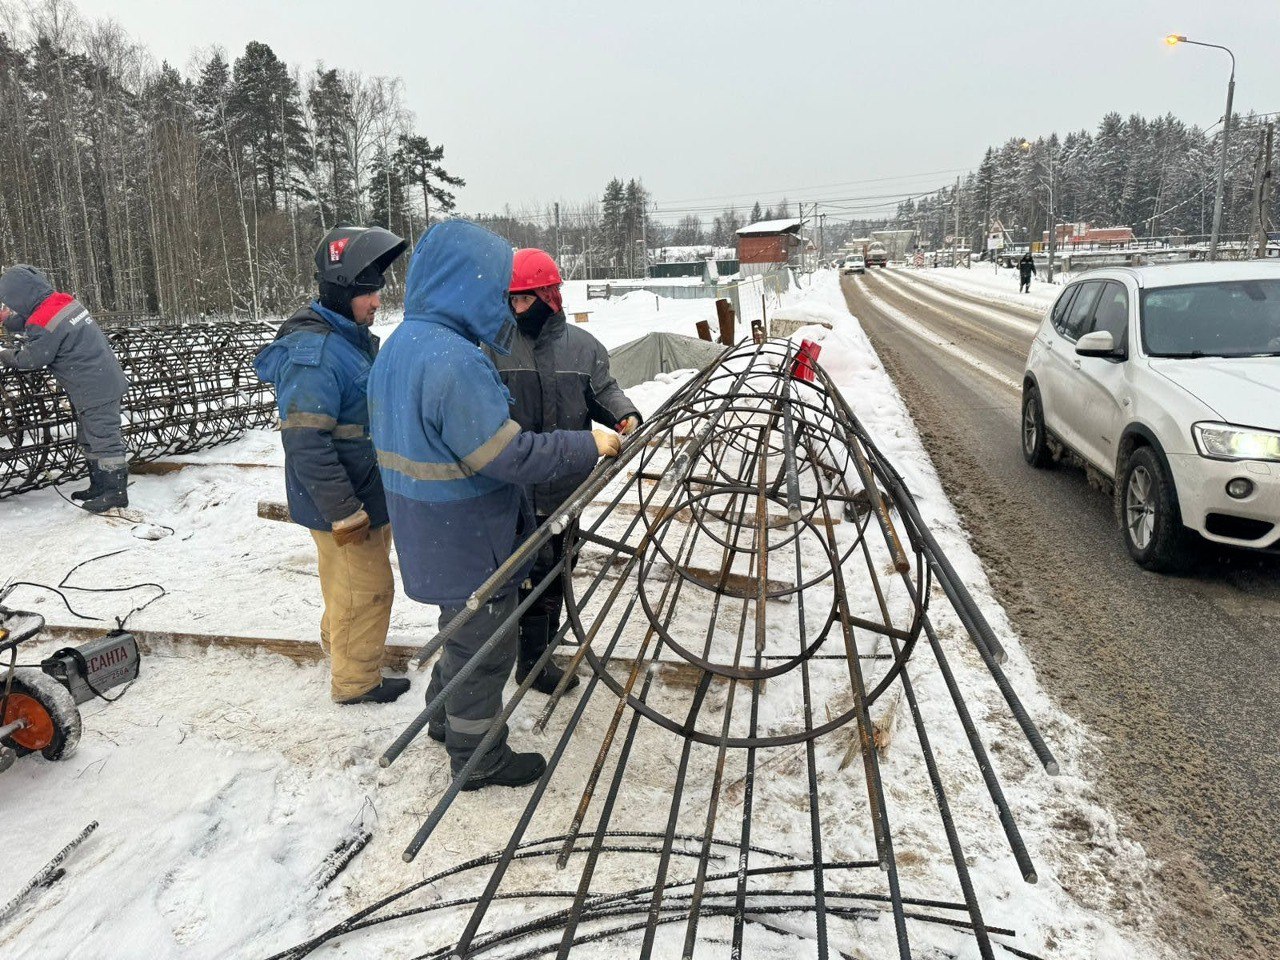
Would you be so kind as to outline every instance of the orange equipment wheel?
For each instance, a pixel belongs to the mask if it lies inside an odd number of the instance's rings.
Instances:
[[[34,670],[16,670],[13,675],[11,691],[6,704],[0,726],[23,718],[28,726],[9,735],[2,742],[20,755],[37,751],[47,760],[64,759],[73,753],[79,741],[81,730],[80,714],[72,696],[62,685],[42,672]],[[0,678],[0,699],[4,694],[5,681]]]

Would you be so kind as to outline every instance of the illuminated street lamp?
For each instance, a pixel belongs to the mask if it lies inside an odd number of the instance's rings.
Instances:
[[[1216,259],[1221,223],[1224,192],[1225,174],[1234,88],[1235,58],[1233,53],[1225,46],[1190,40],[1185,35],[1169,34],[1164,41],[1172,47],[1180,43],[1208,47],[1225,51],[1231,59],[1231,71],[1227,93],[1226,108],[1223,120],[1222,144],[1216,188],[1213,221],[1208,260],[1212,261]]]

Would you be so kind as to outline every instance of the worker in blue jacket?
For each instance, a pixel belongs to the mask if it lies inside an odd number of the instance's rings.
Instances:
[[[537,526],[526,487],[588,472],[599,456],[617,456],[620,438],[610,430],[523,431],[511,416],[510,396],[480,345],[507,353],[515,328],[507,294],[514,253],[506,240],[469,222],[457,220],[434,225],[418,242],[409,266],[404,320],[377,357],[369,378],[370,425],[382,473],[405,593],[419,602],[439,605],[441,629],[462,610],[468,597],[503,564]],[[454,773],[468,761],[502,710],[502,689],[516,658],[516,631],[511,629],[446,703],[444,736]],[[522,570],[446,642],[427,693],[428,700],[450,680],[509,617],[517,605],[517,587],[529,571]],[[472,790],[491,785],[519,786],[536,781],[546,767],[540,754],[512,752],[505,727],[463,788]]]
[[[315,253],[320,297],[291,316],[254,361],[260,379],[275,384],[285,458],[286,489],[291,519],[309,529],[317,548],[319,577],[324,606],[320,630],[322,646],[331,661],[331,699],[343,704],[393,702],[409,688],[409,680],[382,676],[381,667],[395,588],[389,557],[391,538],[384,492],[368,427],[369,421],[365,385],[380,342],[369,330],[379,306],[385,271],[407,248],[407,242],[382,228],[338,227],[328,233]]]

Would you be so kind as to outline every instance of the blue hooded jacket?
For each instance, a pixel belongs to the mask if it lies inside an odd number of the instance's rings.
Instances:
[[[368,329],[316,302],[298,311],[281,326],[274,341],[260,351],[253,365],[260,379],[275,385],[285,457],[286,489],[291,519],[311,529],[324,531],[363,508],[375,529],[388,523],[384,492],[368,427],[369,421],[365,385],[379,342]]]
[[[492,363],[478,347],[483,343],[504,354],[504,335],[514,330],[507,296],[514,254],[505,239],[460,219],[435,225],[418,241],[409,266],[404,320],[375,360],[368,382],[370,421],[406,594],[418,601],[448,607],[460,607],[536,527],[525,486],[589,472],[598,454],[590,431],[523,432],[511,416],[509,395]],[[520,570],[513,579],[516,583],[528,573]]]

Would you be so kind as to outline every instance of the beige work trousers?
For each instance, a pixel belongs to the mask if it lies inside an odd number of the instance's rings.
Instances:
[[[321,626],[321,644],[331,663],[331,696],[334,701],[341,701],[362,695],[380,684],[382,663],[394,593],[394,583],[389,557],[392,540],[390,525],[371,530],[365,542],[339,546],[330,532],[311,530],[317,547],[319,575],[324,604]]]

